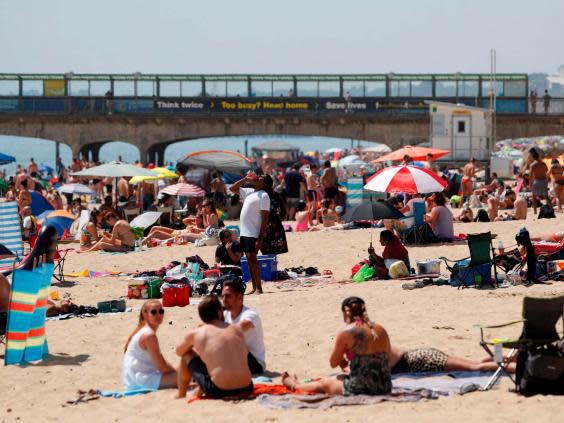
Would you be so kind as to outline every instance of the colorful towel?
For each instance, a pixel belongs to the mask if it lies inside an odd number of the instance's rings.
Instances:
[[[15,270],[13,274],[6,335],[6,342],[5,365],[41,360],[48,352],[45,330],[45,320],[48,292],[54,269],[54,263],[40,264],[34,271],[20,270]]]
[[[313,395],[313,392],[300,390],[293,391],[282,385],[255,384],[251,393],[243,394],[231,397],[226,397],[222,399],[227,400],[250,400],[264,395],[273,396],[282,396],[292,394],[300,396],[304,396]],[[187,401],[190,403],[200,400],[214,399],[212,398],[198,397],[194,397]]]
[[[154,389],[139,389],[135,390],[112,391],[106,390],[97,390],[97,394],[103,397],[122,398],[130,396],[140,395],[155,392],[157,391]]]
[[[11,266],[17,257],[21,259],[23,255],[23,246],[20,222],[17,203],[15,202],[0,202],[0,243],[9,249],[16,257],[8,258],[0,261],[0,267],[4,267]]]

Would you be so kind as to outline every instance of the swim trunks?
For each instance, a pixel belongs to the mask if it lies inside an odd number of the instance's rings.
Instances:
[[[252,380],[249,386],[241,388],[229,390],[225,390],[218,387],[212,380],[208,372],[207,366],[198,355],[190,360],[187,366],[193,378],[207,397],[220,398],[232,396],[237,396],[243,394],[253,392],[253,385]]]
[[[546,179],[534,179],[532,185],[532,191],[533,195],[547,197],[548,195],[548,180]]]

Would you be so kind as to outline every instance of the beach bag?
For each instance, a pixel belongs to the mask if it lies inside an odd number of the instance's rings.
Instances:
[[[190,289],[189,285],[177,284],[163,284],[161,288],[162,296],[162,301],[163,307],[172,307],[176,306],[183,307],[189,305]]]
[[[556,218],[555,214],[554,209],[551,205],[547,204],[541,206],[539,211],[538,218],[538,219],[547,218]]]
[[[353,277],[353,281],[357,282],[357,283],[372,279],[374,276],[375,272],[374,268],[368,265],[369,264],[364,264]]]
[[[562,352],[555,348],[548,348],[535,351],[525,350],[520,353],[517,360],[517,365],[516,378],[519,393],[525,396],[530,396],[538,394],[549,395],[564,395],[564,356]]]
[[[409,276],[409,271],[404,261],[400,260],[398,260],[394,262],[389,266],[389,274],[390,278],[395,279],[397,279]]]

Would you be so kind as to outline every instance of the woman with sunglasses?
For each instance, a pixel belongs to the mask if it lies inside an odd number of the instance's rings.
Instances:
[[[343,302],[341,307],[344,321],[348,326],[338,334],[329,360],[332,368],[340,367],[344,370],[350,367],[350,372],[342,378],[323,378],[317,381],[308,383],[299,383],[297,376],[290,377],[286,371],[282,376],[282,383],[291,390],[297,389],[325,393],[333,395],[373,395],[390,394],[392,386],[390,371],[388,362],[390,353],[390,341],[384,328],[370,320],[367,314],[364,301],[358,297],[348,297]]]
[[[164,310],[159,300],[149,300],[144,303],[140,312],[138,325],[129,337],[125,345],[125,351],[122,376],[124,385],[126,390],[177,388],[177,373],[175,368],[165,360],[161,352],[156,334],[159,327],[163,323]]]

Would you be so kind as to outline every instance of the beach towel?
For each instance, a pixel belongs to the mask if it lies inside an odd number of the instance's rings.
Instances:
[[[444,372],[440,373],[430,372],[406,373],[400,373],[392,375],[392,383],[394,388],[409,389],[413,390],[428,389],[443,394],[463,394],[469,392],[483,389],[491,378],[494,373],[486,372],[474,372],[457,371],[453,372]]]
[[[414,402],[433,399],[438,399],[441,394],[435,391],[423,389],[417,391],[394,388],[391,394],[370,396],[368,395],[358,395],[350,396],[321,394],[305,395],[300,395],[293,393],[288,395],[278,396],[267,394],[260,395],[256,400],[258,404],[271,409],[326,409],[337,406],[364,405],[368,405],[377,404],[384,401],[403,402]]]
[[[275,396],[280,396],[287,395],[291,394],[299,396],[309,396],[315,394],[311,391],[297,390],[293,391],[283,385],[254,384],[252,392],[238,395],[237,396],[221,398],[227,400],[251,400],[256,398],[262,395]],[[215,399],[214,398],[198,397],[193,397],[188,400],[188,404],[199,400]]]
[[[12,265],[18,256],[21,259],[23,255],[23,246],[20,221],[17,203],[15,202],[0,202],[0,243],[10,250],[17,257],[7,258],[0,261],[0,267],[7,267]]]
[[[6,342],[5,365],[16,364],[40,360],[48,353],[48,349],[45,331],[45,320],[48,292],[54,270],[54,263],[45,263],[40,265],[32,271],[18,269],[13,272],[6,336]]]

